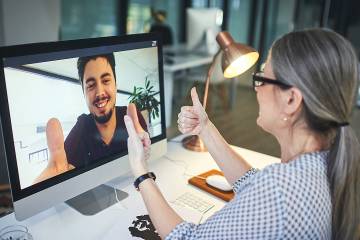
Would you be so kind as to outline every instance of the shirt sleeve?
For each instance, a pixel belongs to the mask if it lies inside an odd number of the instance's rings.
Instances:
[[[240,192],[242,189],[246,187],[246,185],[250,183],[252,179],[256,174],[260,172],[259,170],[255,168],[252,168],[249,170],[241,177],[234,183],[233,188],[233,189],[236,194]]]
[[[249,240],[256,239],[275,239],[280,236],[284,224],[284,203],[282,195],[276,180],[265,172],[258,172],[255,177],[244,186],[238,191],[233,200],[225,205],[224,208],[212,215],[207,221],[202,224],[197,225],[192,223],[183,222],[176,226],[166,238],[167,240],[174,239],[229,239],[245,239]]]

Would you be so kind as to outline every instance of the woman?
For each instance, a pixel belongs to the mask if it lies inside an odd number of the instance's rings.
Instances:
[[[183,133],[198,134],[234,189],[236,194],[233,200],[202,224],[198,225],[184,222],[167,204],[153,180],[147,179],[140,183],[139,188],[151,218],[161,237],[168,239],[360,239],[360,147],[352,129],[348,124],[357,87],[358,75],[358,62],[351,44],[341,36],[331,31],[318,29],[288,33],[273,44],[265,65],[264,72],[255,74],[253,80],[259,106],[258,125],[276,137],[281,147],[281,163],[268,166],[261,171],[254,169],[240,156],[232,150],[209,119],[198,98],[195,89],[191,91],[193,106],[182,107],[178,120],[179,130]],[[129,133],[129,155],[135,178],[147,172],[142,142],[144,138],[136,135],[130,118],[125,117]]]

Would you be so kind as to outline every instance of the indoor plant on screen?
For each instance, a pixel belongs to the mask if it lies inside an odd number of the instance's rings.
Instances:
[[[143,87],[136,87],[135,85],[133,91],[129,97],[131,103],[134,103],[143,116],[146,122],[148,130],[150,136],[152,136],[152,128],[151,119],[155,119],[155,118],[159,117],[159,111],[160,111],[159,107],[159,102],[155,97],[155,95],[159,93],[153,90],[154,86],[152,86],[148,77],[147,75],[145,78],[145,86]]]

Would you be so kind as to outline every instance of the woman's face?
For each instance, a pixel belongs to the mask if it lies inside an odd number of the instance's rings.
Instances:
[[[274,134],[274,130],[277,129],[279,122],[281,118],[280,109],[278,102],[278,97],[276,91],[277,86],[272,84],[266,84],[255,88],[257,95],[257,99],[259,106],[259,114],[257,120],[257,125],[264,129],[266,131],[270,133]],[[271,79],[275,79],[275,77],[272,68],[271,59],[270,55],[267,60],[263,71],[264,77]]]

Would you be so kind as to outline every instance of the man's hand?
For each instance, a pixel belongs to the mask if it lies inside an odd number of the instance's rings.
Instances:
[[[47,143],[49,151],[50,158],[47,166],[41,174],[35,179],[34,183],[37,183],[65,172],[74,169],[74,165],[68,164],[64,147],[64,138],[62,128],[60,123],[58,119],[53,118],[48,121],[46,128]]]
[[[137,110],[135,104],[129,103],[127,110],[127,114],[124,118],[125,125],[129,136],[128,139],[128,148],[130,164],[134,175],[136,177],[140,176],[148,172],[146,160],[150,157],[150,148],[151,142],[148,133],[144,131],[139,122],[137,114]]]
[[[208,123],[209,122],[208,117],[198,97],[195,86],[191,90],[191,96],[193,104],[193,106],[182,106],[181,111],[178,115],[178,120],[177,122],[179,131],[184,134],[199,135],[200,133],[203,129]]]

